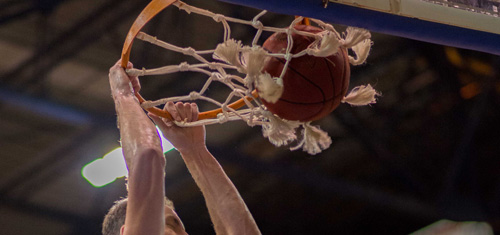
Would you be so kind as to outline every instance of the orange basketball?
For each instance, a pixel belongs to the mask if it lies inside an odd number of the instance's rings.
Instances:
[[[291,59],[287,70],[283,78],[284,90],[282,95],[276,103],[270,103],[262,100],[265,106],[273,113],[284,119],[291,120],[296,120],[304,122],[318,120],[332,112],[340,103],[342,98],[346,95],[349,83],[350,73],[350,68],[346,49],[341,48],[336,54],[326,57],[303,56]],[[287,44],[287,35],[284,33],[275,33],[264,42],[263,47],[270,52],[275,53],[282,53],[286,50]],[[307,48],[315,39],[292,33],[293,45],[291,53],[297,53]],[[286,61],[283,59],[273,58],[265,65],[264,70],[274,77],[279,77]],[[315,33],[321,32],[323,30],[314,26],[304,25],[297,25],[294,29]]]

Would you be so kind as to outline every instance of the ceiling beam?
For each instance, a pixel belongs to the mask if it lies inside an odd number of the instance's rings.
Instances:
[[[96,230],[96,224],[102,223],[102,217],[93,216],[84,216],[69,212],[53,208],[53,207],[41,205],[29,202],[25,200],[21,200],[9,197],[4,195],[0,195],[0,206],[10,208],[31,215],[36,215],[45,218],[56,220],[64,223],[71,224],[78,224],[87,226],[89,230],[90,229]],[[93,232],[87,234],[97,234],[101,231],[97,230],[98,233]]]
[[[84,18],[46,44],[43,48],[39,49],[36,53],[13,68],[6,72],[0,75],[0,82],[7,84],[12,88],[18,90],[25,91],[28,86],[33,87],[43,82],[43,77],[64,60],[72,57],[93,43],[98,41],[111,28],[113,28],[120,24],[123,20],[136,15],[145,3],[142,1],[136,1],[110,0],[104,4],[93,12],[91,12]],[[32,70],[43,65],[42,74],[38,74]]]
[[[53,102],[43,98],[20,93],[0,87],[0,103],[16,107],[20,109],[30,111],[33,115],[40,116],[70,125],[79,126],[86,126],[92,123],[93,119],[97,119],[95,115],[67,106]]]

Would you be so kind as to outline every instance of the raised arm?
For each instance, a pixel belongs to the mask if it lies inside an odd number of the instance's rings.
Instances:
[[[164,173],[165,161],[161,147],[161,143],[156,128],[143,111],[134,95],[134,90],[138,91],[140,87],[137,77],[129,77],[121,67],[119,62],[110,69],[109,79],[113,98],[118,118],[118,126],[120,130],[121,140],[123,151],[129,172],[128,181],[128,201],[125,224],[124,234],[163,234],[165,225],[164,212]],[[129,67],[133,66],[129,62]]]
[[[178,127],[170,121],[162,119],[152,114],[149,114],[162,131],[164,135],[177,149],[181,154],[190,172],[203,194],[217,234],[234,234],[238,235],[247,234],[261,234],[251,214],[239,193],[218,162],[214,157],[207,149],[205,143],[205,128],[202,126],[186,128]],[[196,104],[188,104],[178,103],[174,104],[170,102],[165,107],[170,114],[178,121],[196,121],[199,113]]]

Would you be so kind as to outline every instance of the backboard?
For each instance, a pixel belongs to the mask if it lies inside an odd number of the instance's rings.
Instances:
[[[480,51],[493,54],[500,55],[500,19],[499,15],[500,1],[496,0],[328,0],[222,0],[228,2],[263,9],[283,14],[296,15],[320,19],[327,22],[365,28],[371,31],[438,44]]]

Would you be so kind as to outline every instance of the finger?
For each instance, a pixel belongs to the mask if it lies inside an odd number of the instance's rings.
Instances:
[[[187,114],[185,108],[184,104],[181,102],[177,102],[175,105],[175,106],[178,111],[179,117],[180,115],[181,120],[185,121],[187,117],[189,117],[191,116]]]
[[[192,117],[191,121],[197,121],[198,119],[198,117],[199,111],[196,103],[192,103],[190,104],[191,108]]]
[[[185,117],[184,121],[185,119],[187,122],[191,122],[193,121],[192,116],[192,111],[191,104],[189,103],[184,103],[183,108]]]
[[[153,121],[160,129],[163,132],[174,125],[172,123],[171,121],[165,121],[160,117],[152,113],[148,113],[148,115]]]
[[[173,102],[169,102],[165,105],[164,109],[168,111],[171,115],[173,119],[173,120],[180,121],[182,120],[180,116],[176,107]]]
[[[134,91],[135,92],[139,92],[141,90],[141,86],[139,81],[137,77],[133,76],[135,77],[130,77],[132,86]]]
[[[129,61],[127,64],[126,72],[132,85],[134,92],[139,92],[141,88],[141,86],[137,76],[129,76],[127,72],[128,70],[133,68],[133,63]]]

